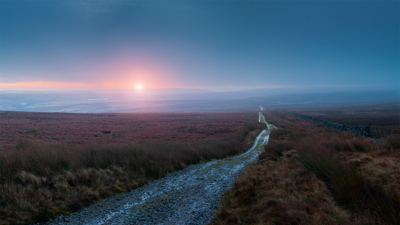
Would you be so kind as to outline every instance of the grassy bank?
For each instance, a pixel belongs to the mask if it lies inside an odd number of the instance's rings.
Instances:
[[[57,142],[47,142],[42,140],[22,139],[12,148],[1,149],[0,154],[0,224],[21,224],[45,221],[63,214],[67,214],[77,210],[101,198],[105,198],[113,193],[127,191],[144,184],[150,180],[157,179],[172,171],[184,168],[188,165],[217,158],[221,158],[241,152],[250,147],[253,141],[261,129],[262,125],[257,123],[258,115],[254,113],[242,120],[240,127],[233,132],[228,133],[218,140],[205,142],[176,142],[141,144],[129,142],[98,145],[94,144],[81,146]]]
[[[272,131],[269,144],[265,147],[265,151],[260,155],[260,159],[269,159],[246,170],[232,188],[224,197],[222,207],[216,213],[218,219],[215,224],[369,224],[400,224],[400,136],[392,136],[386,137],[378,145],[374,144],[372,139],[361,137],[356,137],[349,133],[342,133],[327,129],[317,124],[296,118],[284,113],[270,112],[265,114],[268,122],[278,125],[279,129]]]

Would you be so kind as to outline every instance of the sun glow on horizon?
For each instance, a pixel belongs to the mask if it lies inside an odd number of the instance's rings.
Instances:
[[[136,89],[141,90],[143,88],[142,85],[138,84],[136,87]]]

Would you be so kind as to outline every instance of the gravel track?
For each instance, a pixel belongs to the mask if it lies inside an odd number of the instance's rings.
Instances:
[[[182,170],[171,173],[163,178],[151,182],[128,193],[118,194],[106,199],[101,200],[82,210],[67,216],[62,216],[46,224],[161,224],[206,224],[213,220],[213,213],[219,206],[220,198],[231,186],[242,169],[248,164],[257,160],[258,154],[263,150],[263,146],[268,142],[270,130],[274,128],[272,125],[267,124],[267,129],[262,131],[258,136],[250,149],[243,154],[219,160],[215,160],[202,164],[192,165]],[[260,113],[259,122],[265,122],[264,116]]]

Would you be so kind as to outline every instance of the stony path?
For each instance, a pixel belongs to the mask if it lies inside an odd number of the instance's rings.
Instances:
[[[223,193],[227,191],[232,184],[239,173],[248,163],[256,161],[259,153],[263,150],[262,146],[268,142],[269,134],[273,126],[267,123],[267,129],[262,131],[258,136],[252,148],[240,155],[219,160],[215,160],[202,164],[192,165],[183,170],[171,173],[161,179],[149,183],[128,193],[119,194],[107,199],[100,200],[89,207],[75,213],[67,217],[60,217],[47,224],[206,224],[214,219],[212,213],[218,208],[220,199]],[[265,122],[264,116],[260,113],[260,122]]]

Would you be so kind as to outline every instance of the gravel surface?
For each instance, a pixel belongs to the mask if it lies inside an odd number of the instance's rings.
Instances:
[[[109,198],[101,200],[82,210],[67,216],[62,216],[46,224],[197,224],[206,224],[213,220],[213,213],[219,206],[220,198],[232,185],[240,171],[248,164],[257,160],[258,154],[263,151],[263,147],[268,141],[270,131],[274,126],[267,124],[267,129],[262,131],[258,136],[252,147],[246,152],[240,155],[219,160],[215,160],[202,164],[192,165],[182,170],[171,173],[161,179],[153,181],[128,193],[117,194]],[[260,122],[265,122],[264,116],[260,113]]]

